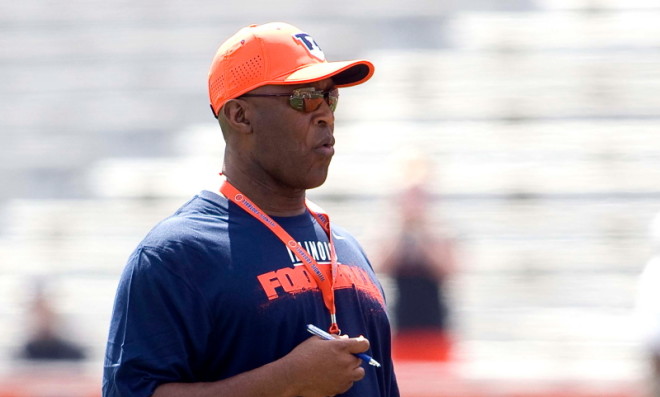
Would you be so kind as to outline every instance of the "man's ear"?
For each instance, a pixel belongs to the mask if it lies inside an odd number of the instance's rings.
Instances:
[[[250,104],[244,100],[238,99],[232,99],[224,104],[220,111],[220,116],[227,125],[233,130],[242,133],[251,133],[252,129],[249,117],[250,113]]]

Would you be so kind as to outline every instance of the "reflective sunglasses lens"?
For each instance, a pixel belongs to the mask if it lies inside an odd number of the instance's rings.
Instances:
[[[299,95],[300,94],[294,91],[295,92],[291,95],[289,100],[290,106],[296,110],[301,111],[305,111],[304,100],[304,98]]]
[[[335,89],[328,93],[327,100],[327,102],[332,112],[334,112],[337,107],[339,94],[338,89]]]
[[[321,105],[324,100],[323,96],[317,97],[319,96],[314,96],[312,97],[308,97],[303,99],[304,107],[304,111],[307,112],[312,112],[318,109]]]
[[[322,91],[317,91],[313,89],[300,89],[293,92],[290,98],[290,104],[294,109],[305,112],[312,112],[318,109],[321,105],[324,99],[333,113],[337,107],[338,97],[338,88],[328,92]]]

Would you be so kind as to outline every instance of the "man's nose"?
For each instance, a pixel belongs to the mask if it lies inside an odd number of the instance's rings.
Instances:
[[[319,114],[315,117],[317,117],[317,123],[322,124],[333,126],[335,118],[334,113],[326,100],[323,100],[319,107],[314,111]]]

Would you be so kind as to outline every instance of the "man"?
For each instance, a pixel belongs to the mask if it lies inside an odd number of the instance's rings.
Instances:
[[[135,250],[123,272],[116,297],[106,355],[103,396],[331,396],[399,396],[390,356],[390,332],[382,290],[362,249],[350,234],[330,222],[328,216],[305,199],[306,190],[323,184],[334,149],[334,111],[338,98],[338,88],[359,84],[369,79],[375,70],[369,61],[328,62],[313,37],[284,22],[243,28],[219,47],[209,72],[209,91],[212,111],[218,119],[226,144],[223,177],[219,192],[202,191],[169,218],[157,225]],[[342,335],[327,341],[307,333],[308,323]],[[368,365],[355,355],[364,352],[382,364],[382,368]]]

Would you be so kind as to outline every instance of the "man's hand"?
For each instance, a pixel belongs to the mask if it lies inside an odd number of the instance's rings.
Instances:
[[[369,349],[369,341],[363,337],[353,338],[343,337],[332,340],[326,340],[313,336],[301,343],[288,354],[280,359],[260,367],[223,380],[212,382],[180,383],[166,383],[157,387],[152,397],[208,397],[225,396],[248,397],[284,396],[319,397],[333,396],[344,392],[351,388],[354,382],[362,379],[365,375],[365,370],[361,366],[361,359],[353,355]]]
[[[287,375],[297,395],[305,397],[316,397],[333,396],[344,392],[351,388],[354,382],[361,380],[365,375],[365,370],[361,366],[362,360],[353,354],[363,352],[369,349],[369,341],[363,337],[353,338],[344,337],[331,340],[324,340],[314,336],[303,342],[282,359],[286,364],[288,370]]]

